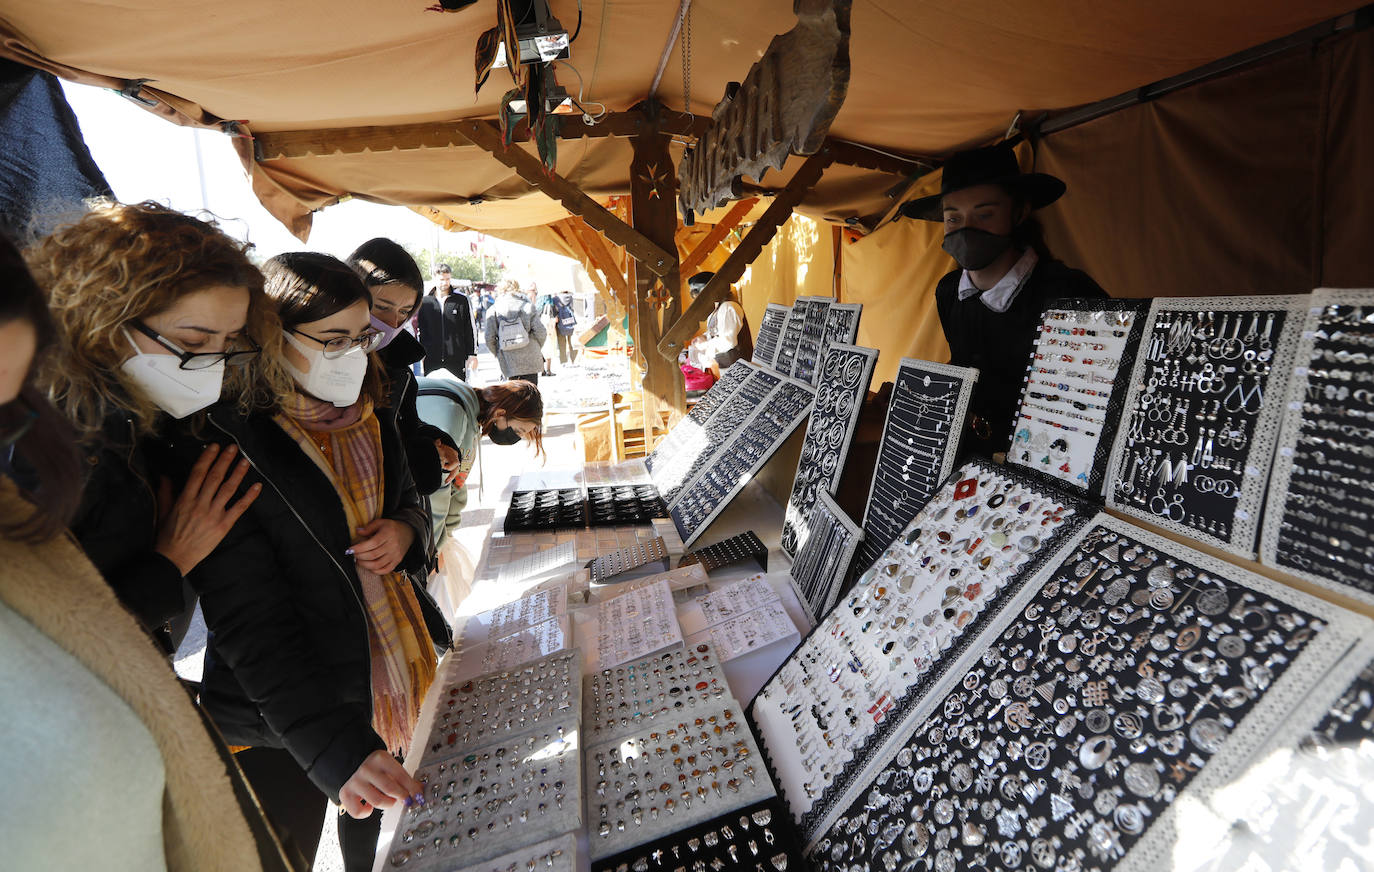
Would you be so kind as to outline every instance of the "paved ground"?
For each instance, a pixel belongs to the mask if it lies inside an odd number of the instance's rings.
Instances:
[[[474,560],[480,555],[483,540],[488,534],[496,502],[510,477],[537,465],[527,445],[500,446],[484,441],[479,456],[479,462],[468,480],[469,498],[462,525],[455,535]],[[547,468],[556,469],[581,465],[581,449],[576,437],[575,414],[552,414],[546,417],[544,439]],[[200,677],[206,639],[205,625],[198,610],[176,659],[176,671],[185,678],[196,680]],[[338,844],[334,806],[325,817],[314,869],[318,872],[342,872],[343,866]],[[577,367],[573,367],[551,378],[541,378],[540,385],[547,405],[552,405],[561,383],[568,386],[562,390],[572,392],[578,379]],[[471,380],[474,385],[489,384],[502,379],[495,359],[483,346],[479,351],[479,368]]]

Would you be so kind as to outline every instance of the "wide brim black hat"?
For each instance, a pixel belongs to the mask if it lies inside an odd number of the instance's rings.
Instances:
[[[1065,183],[1056,177],[1045,173],[1021,173],[1013,148],[1006,143],[960,152],[952,156],[944,165],[940,193],[904,203],[900,211],[904,216],[938,222],[943,221],[942,198],[949,193],[984,184],[996,184],[1005,188],[1015,196],[1023,198],[1033,210],[1049,205],[1059,199],[1067,189]]]

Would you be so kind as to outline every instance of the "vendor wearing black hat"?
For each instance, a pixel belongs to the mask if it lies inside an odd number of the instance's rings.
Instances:
[[[1103,298],[1107,295],[1090,276],[1051,258],[1043,243],[1040,225],[1031,213],[1056,201],[1067,188],[1060,179],[1041,173],[1022,173],[1011,146],[1005,143],[958,153],[945,163],[940,194],[907,202],[901,209],[905,216],[944,223],[944,248],[961,267],[945,275],[936,286],[936,303],[953,364],[981,370],[972,399],[972,440],[967,444],[976,453],[987,455],[1008,448],[1015,412],[1043,310],[1060,298]]]

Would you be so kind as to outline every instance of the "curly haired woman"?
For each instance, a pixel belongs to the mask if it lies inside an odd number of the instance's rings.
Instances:
[[[130,205],[103,202],[73,224],[58,229],[26,252],[30,269],[47,294],[60,339],[39,373],[39,383],[75,428],[87,459],[81,504],[70,528],[123,603],[166,644],[176,642],[158,631],[190,613],[183,576],[208,555],[257,496],[256,487],[234,498],[248,467],[229,449],[207,448],[176,497],[159,464],[160,438],[175,419],[183,419],[226,397],[245,411],[271,406],[289,389],[289,378],[272,354],[260,355],[263,346],[280,344],[274,315],[263,294],[261,274],[247,256],[247,246],[228,237],[214,225],[152,203]]]

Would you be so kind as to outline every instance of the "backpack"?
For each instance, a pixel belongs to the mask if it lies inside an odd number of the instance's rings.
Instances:
[[[563,335],[570,335],[578,322],[571,308],[560,299],[556,304],[557,324],[557,331]]]
[[[526,347],[530,342],[530,336],[519,315],[509,321],[500,315],[496,315],[498,326],[498,349],[504,353]]]

